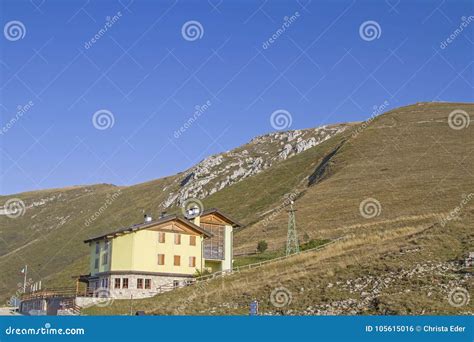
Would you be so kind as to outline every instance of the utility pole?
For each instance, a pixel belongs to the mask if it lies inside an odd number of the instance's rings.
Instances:
[[[299,253],[299,245],[297,231],[296,227],[295,212],[296,211],[293,207],[294,202],[292,200],[290,203],[290,210],[288,210],[289,215],[288,228],[287,239],[286,250],[286,254],[287,256],[292,254]]]
[[[22,271],[23,274],[24,272],[24,278],[23,289],[23,293],[26,293],[26,289],[27,273],[27,266],[26,264]]]

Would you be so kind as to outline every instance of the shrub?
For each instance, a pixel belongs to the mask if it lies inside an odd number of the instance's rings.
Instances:
[[[268,247],[268,245],[266,241],[264,240],[260,241],[259,240],[257,247],[257,251],[260,253],[262,253],[266,251]]]

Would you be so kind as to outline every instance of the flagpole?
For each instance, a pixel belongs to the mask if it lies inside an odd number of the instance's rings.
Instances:
[[[24,279],[23,292],[26,293],[26,287],[27,271],[27,265],[25,265]]]

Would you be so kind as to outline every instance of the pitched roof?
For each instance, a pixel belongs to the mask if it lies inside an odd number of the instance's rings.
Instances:
[[[228,215],[216,208],[209,208],[211,209],[204,210],[200,215],[201,217],[212,214],[217,214],[219,215],[230,223],[231,223],[233,227],[242,227],[242,226],[239,222],[232,218]]]
[[[154,226],[172,221],[178,221],[186,225],[192,229],[202,234],[207,237],[211,237],[213,234],[189,221],[175,215],[169,215],[164,217],[157,220],[133,225],[125,228],[121,228],[117,230],[104,234],[100,235],[84,240],[84,243],[88,243],[93,241],[102,239],[110,236],[115,237],[120,234],[130,232],[134,232],[140,230],[149,228]]]

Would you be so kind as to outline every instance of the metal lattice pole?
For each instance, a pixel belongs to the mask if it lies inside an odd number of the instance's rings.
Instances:
[[[295,254],[295,253],[299,253],[299,247],[297,231],[296,227],[295,212],[296,211],[293,207],[293,201],[291,201],[290,206],[290,210],[288,210],[289,215],[288,228],[287,238],[286,251],[286,255]]]

